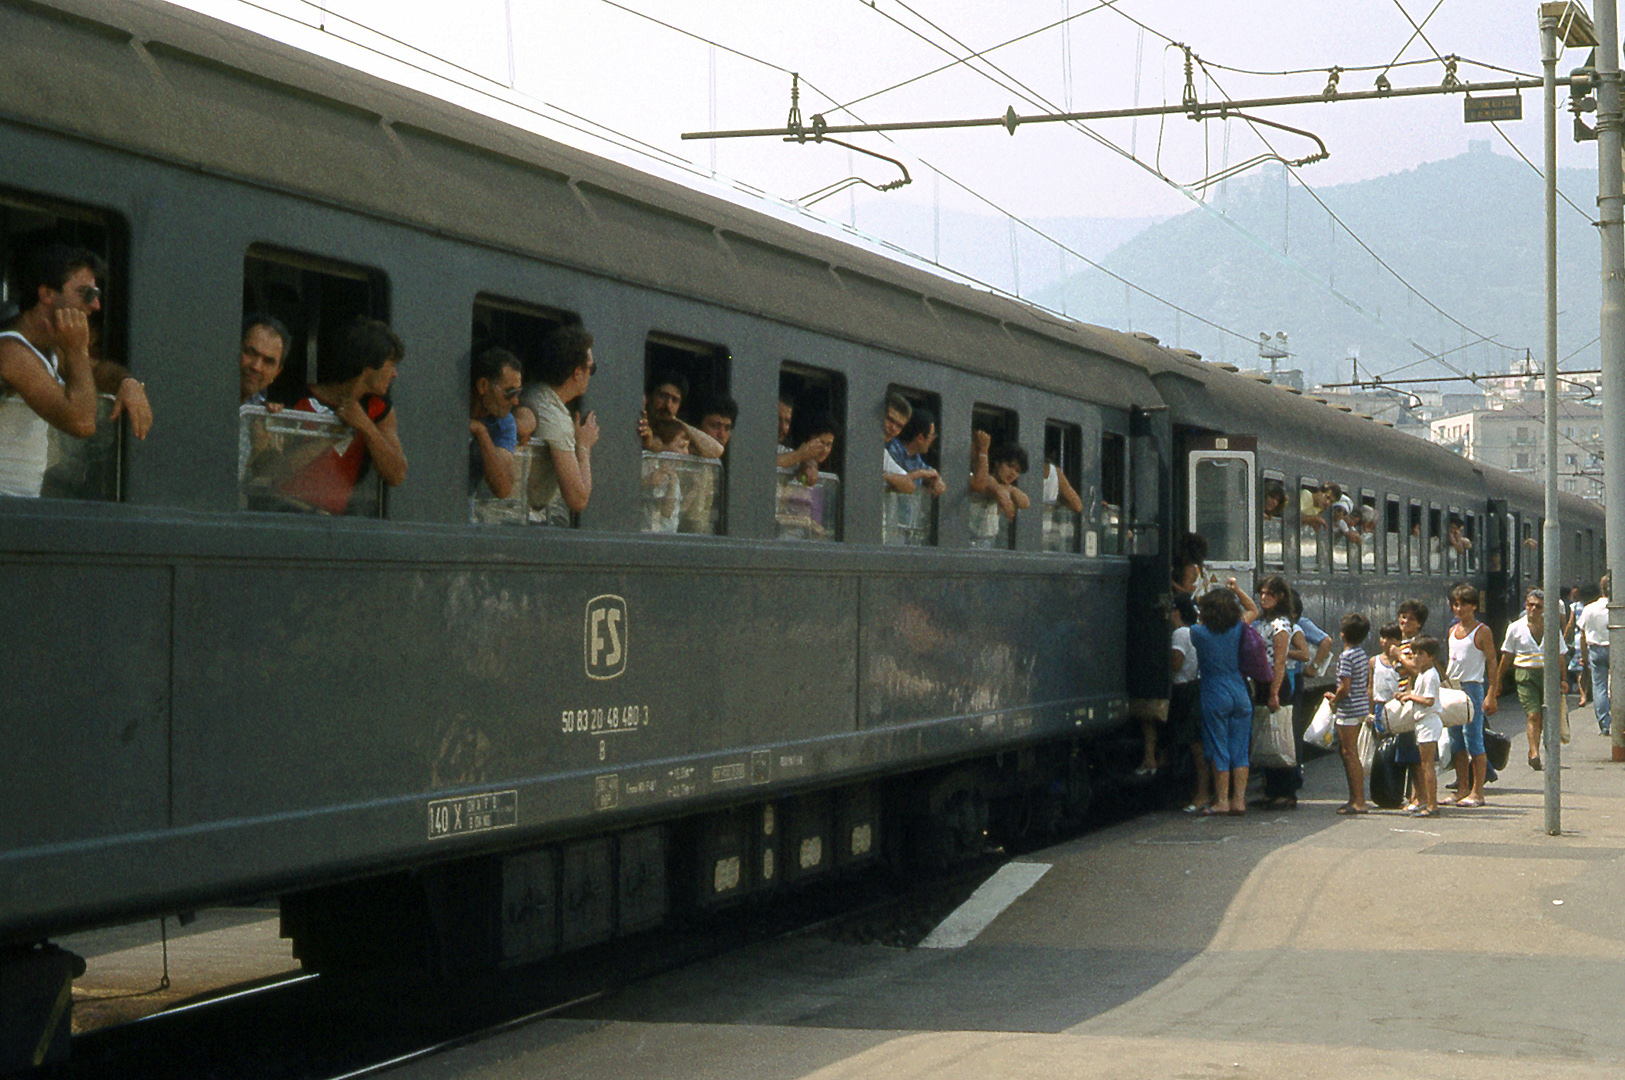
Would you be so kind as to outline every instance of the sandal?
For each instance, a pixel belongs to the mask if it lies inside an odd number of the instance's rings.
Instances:
[[[1535,771],[1543,771],[1543,766],[1539,756],[1529,757],[1528,762],[1530,768]]]
[[[1368,813],[1368,809],[1359,808],[1355,807],[1351,804],[1345,804],[1334,811],[1339,815],[1362,815]]]
[[[1211,804],[1197,804],[1193,802],[1185,806],[1182,812],[1188,814],[1195,814],[1203,812],[1207,810]]]
[[[1465,808],[1475,808],[1484,806],[1486,802],[1481,798],[1468,798],[1457,802],[1455,805]]]

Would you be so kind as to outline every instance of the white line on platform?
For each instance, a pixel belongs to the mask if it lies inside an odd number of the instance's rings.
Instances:
[[[1006,864],[976,890],[971,897],[939,924],[921,944],[921,948],[960,948],[972,941],[1011,904],[1039,881],[1050,868],[1051,864],[1011,862]]]

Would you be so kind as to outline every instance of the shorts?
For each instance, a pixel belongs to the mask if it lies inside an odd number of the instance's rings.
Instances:
[[[1423,743],[1437,743],[1444,737],[1445,731],[1440,713],[1436,710],[1431,710],[1419,716],[1414,734],[1419,745]]]
[[[1540,668],[1520,668],[1514,668],[1515,685],[1518,699],[1526,714],[1540,714],[1544,709],[1544,671]]]

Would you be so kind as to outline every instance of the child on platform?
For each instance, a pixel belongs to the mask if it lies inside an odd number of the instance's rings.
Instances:
[[[1415,817],[1438,817],[1436,761],[1439,740],[1443,737],[1444,731],[1439,702],[1440,678],[1437,667],[1440,648],[1438,640],[1428,637],[1417,637],[1410,644],[1409,654],[1404,659],[1404,669],[1411,679],[1411,688],[1399,694],[1397,699],[1413,703],[1419,710],[1415,732],[1420,761],[1413,768],[1413,788],[1418,806],[1409,812]]]
[[[1371,664],[1362,646],[1370,631],[1369,619],[1357,612],[1350,612],[1342,619],[1341,632],[1344,647],[1337,661],[1338,688],[1326,693],[1324,698],[1335,707],[1335,723],[1348,784],[1349,800],[1336,811],[1341,815],[1366,814],[1364,769],[1359,755],[1358,740],[1360,726],[1366,722],[1371,711],[1370,688]]]

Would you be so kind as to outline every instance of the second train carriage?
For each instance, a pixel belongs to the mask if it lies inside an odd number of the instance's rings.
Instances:
[[[0,4],[16,61],[2,71],[8,152],[0,166],[0,241],[8,250],[51,235],[98,248],[110,261],[103,345],[148,381],[159,424],[145,444],[106,431],[95,454],[58,462],[54,499],[0,501],[1,617],[14,637],[43,647],[1,657],[12,805],[0,828],[0,942],[7,965],[49,991],[66,961],[30,944],[75,929],[250,895],[278,894],[300,955],[318,968],[420,952],[449,967],[518,963],[659,923],[673,905],[720,903],[827,874],[906,844],[973,844],[1008,801],[1025,816],[1076,813],[1119,766],[1096,748],[1124,725],[1129,699],[1164,692],[1169,547],[1184,528],[1204,530],[1243,576],[1284,567],[1328,627],[1338,609],[1442,590],[1457,571],[1510,591],[1533,565],[1512,542],[1539,516],[1538,492],[1373,424],[1138,339],[1058,319],[493,123],[158,3]],[[239,316],[269,306],[300,326],[291,379],[319,373],[324,332],[356,312],[387,319],[409,344],[395,396],[411,465],[407,482],[342,518],[259,513],[237,467],[242,419],[231,408]],[[484,342],[526,351],[548,327],[572,320],[594,331],[601,365],[587,396],[603,427],[588,510],[545,526],[468,498],[468,356]],[[685,534],[648,536],[634,423],[646,378],[672,368],[743,409],[706,514]],[[973,424],[1028,446],[1034,495],[1050,456],[1085,500],[1082,514],[1039,504],[1008,527],[965,493]],[[933,409],[948,496],[904,506],[881,490],[880,404],[891,392]],[[785,390],[841,416],[835,485],[787,507],[774,459],[774,403]],[[1264,512],[1264,492],[1329,479],[1374,502],[1382,525],[1371,547],[1343,554]],[[1581,533],[1575,579],[1597,573],[1601,522],[1591,508],[1565,503]],[[1433,541],[1459,511],[1476,545],[1458,568]]]

